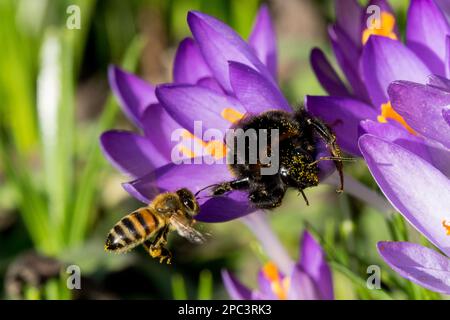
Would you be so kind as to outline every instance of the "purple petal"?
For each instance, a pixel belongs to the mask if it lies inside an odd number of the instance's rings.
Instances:
[[[155,88],[148,83],[132,74],[125,71],[115,66],[110,66],[108,73],[110,86],[118,99],[121,107],[126,116],[138,126],[141,127],[140,118],[146,107],[153,103],[158,103],[155,94]]]
[[[432,163],[432,159],[429,153],[429,151],[423,139],[411,134],[406,130],[402,127],[398,127],[398,126],[387,123],[380,123],[375,121],[369,120],[365,120],[360,123],[362,131],[361,135],[365,133],[373,135],[383,139],[384,140],[394,143],[414,153],[423,159],[431,163]]]
[[[433,0],[412,0],[408,12],[407,20],[406,41],[407,45],[418,57],[424,61],[430,70],[434,73],[440,75],[445,75],[445,68],[444,63],[446,56],[446,35],[450,33],[450,28],[446,19],[438,7]]]
[[[361,73],[359,69],[360,51],[354,44],[353,45],[347,35],[337,26],[333,26],[328,29],[328,31],[332,46],[334,52],[337,60],[342,70],[352,87],[354,94],[360,99],[365,101],[368,100],[368,96],[365,84],[362,80]]]
[[[450,36],[447,36],[446,39],[445,45],[446,51],[445,49],[444,69],[445,67],[444,74],[447,76],[445,77],[450,77]]]
[[[167,159],[160,152],[150,141],[143,137],[131,132],[123,131],[109,131],[102,134],[100,138],[101,145],[103,152],[111,164],[112,164],[119,170],[124,173],[133,177],[138,177],[146,174],[158,167],[167,163]]]
[[[198,200],[201,204],[201,208],[200,213],[196,216],[196,220],[209,223],[213,223],[224,222],[239,218],[254,212],[257,209],[253,208],[248,200],[248,193],[241,191],[228,192],[226,196],[222,196],[211,198],[202,204],[202,199]],[[220,181],[216,181],[216,183],[226,181],[224,180]]]
[[[360,126],[363,132],[361,135],[365,133],[371,134],[390,142],[394,143],[414,153],[426,161],[432,164],[447,176],[450,176],[450,154],[447,149],[444,148],[440,145],[429,140],[411,134],[401,126],[394,125],[376,122],[374,121],[368,120],[361,122]]]
[[[358,100],[349,98],[333,97],[307,96],[305,102],[308,112],[324,121],[330,126],[337,137],[338,144],[346,151],[354,155],[360,155],[357,143],[359,136],[359,124],[361,120],[372,119],[376,119],[376,113],[372,107]]]
[[[357,49],[361,47],[362,28],[361,21],[362,21],[364,12],[362,7],[359,4],[357,0],[338,0],[334,2],[335,6],[336,18],[336,23],[351,40],[353,44]]]
[[[320,300],[322,299],[319,291],[318,290],[315,282],[310,275],[303,271],[301,267],[295,266],[291,276],[290,286],[288,294],[288,300]]]
[[[253,114],[259,114],[265,111],[279,109],[291,112],[293,111],[284,97],[278,88],[256,71],[246,65],[235,62],[229,62],[230,76],[230,81],[234,92],[239,101],[242,103],[248,113]]]
[[[231,108],[242,114],[246,113],[245,108],[234,98],[220,94],[211,90],[202,87],[189,85],[162,85],[157,87],[156,92],[158,99],[164,106],[170,115],[185,128],[194,134],[194,122],[198,121],[202,121],[202,126],[204,130],[211,128],[221,130],[222,132],[231,127],[232,123],[221,116],[224,109]],[[201,135],[195,135],[200,138]]]
[[[387,89],[390,83],[396,80],[408,80],[420,83],[425,83],[431,72],[415,54],[400,42],[385,37],[375,36],[371,36],[363,50],[361,65],[363,76],[371,99],[374,106],[378,108],[389,100],[387,93]]]
[[[447,0],[435,0],[437,4],[438,4],[442,11],[446,16],[449,21],[450,19],[450,2]]]
[[[450,294],[450,259],[429,248],[416,244],[405,242],[378,242],[378,251],[388,265],[403,277],[433,291]]]
[[[202,55],[195,41],[191,38],[186,38],[180,42],[178,49],[175,56],[173,74],[174,82],[177,83],[196,84],[198,80],[207,77],[211,77],[211,72]]]
[[[436,75],[430,75],[427,82],[427,85],[431,86],[444,91],[450,92],[450,80],[446,78]]]
[[[250,290],[246,287],[230,273],[226,270],[222,270],[222,279],[225,287],[230,297],[234,300],[251,300],[252,296],[252,294]]]
[[[304,231],[301,243],[301,259],[298,265],[312,280],[316,285],[321,299],[330,300],[334,299],[333,286],[331,271],[326,260],[325,255],[322,248],[315,240],[308,231]]]
[[[449,126],[450,126],[450,109],[444,109],[442,112],[443,117],[445,121],[446,121]]]
[[[259,271],[258,274],[258,294],[268,300],[278,300],[277,296],[274,292],[272,288],[272,283],[265,275],[263,271]]]
[[[197,85],[202,87],[207,88],[213,91],[221,94],[225,94],[224,90],[223,89],[220,85],[215,78],[211,77],[204,77],[206,78],[202,78],[196,82]]]
[[[275,80],[277,77],[277,45],[275,32],[267,5],[262,5],[258,12],[253,28],[248,40],[251,47],[255,49],[256,54],[259,59],[267,68]]]
[[[348,90],[326,57],[322,50],[318,48],[314,48],[311,52],[310,59],[311,65],[316,76],[323,88],[327,91],[329,95],[336,96],[342,96],[347,97],[351,95]]]
[[[442,116],[442,111],[450,105],[450,93],[428,86],[410,82],[402,81],[396,81],[389,86],[389,94],[391,101],[393,107],[415,131],[430,139],[436,140],[448,148],[450,148],[450,128]]]
[[[228,61],[234,61],[243,63],[258,70],[262,75],[275,84],[274,78],[255,54],[253,49],[231,28],[222,22],[208,15],[194,11],[188,13],[188,23],[192,33],[199,46],[203,56],[211,69],[215,77],[224,89],[229,92],[232,91],[229,79]]]
[[[144,112],[141,118],[141,120],[145,136],[157,148],[158,152],[164,156],[168,160],[163,164],[166,164],[170,162],[172,150],[175,147],[176,143],[171,140],[174,131],[183,127],[172,118],[161,104],[152,104]]]
[[[399,146],[371,135],[363,135],[359,141],[360,149],[374,178],[385,195],[391,203],[413,226],[446,254],[450,254],[449,238],[443,225],[443,221],[449,220],[450,196],[450,181],[439,170],[418,156]]]

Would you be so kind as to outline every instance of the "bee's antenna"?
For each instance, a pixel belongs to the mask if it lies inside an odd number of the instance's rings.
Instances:
[[[213,184],[208,186],[207,186],[197,191],[194,195],[195,198],[197,198],[198,194],[205,190],[214,186],[217,186],[217,184]]]

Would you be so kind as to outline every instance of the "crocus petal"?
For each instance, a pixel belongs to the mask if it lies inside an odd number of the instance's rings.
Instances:
[[[354,155],[360,155],[357,143],[359,136],[359,132],[358,128],[361,120],[370,119],[376,119],[376,111],[370,106],[361,101],[349,98],[337,97],[306,96],[305,103],[308,112],[324,121],[330,126],[337,137],[338,144],[346,151]]]
[[[326,260],[325,255],[320,245],[315,240],[309,232],[305,230],[301,243],[300,261],[298,265],[315,283],[320,294],[321,299],[330,300],[334,299],[333,286],[330,268]]]
[[[224,90],[223,89],[220,85],[215,78],[211,77],[206,77],[199,79],[196,84],[199,86],[206,88],[207,88],[213,91],[221,94],[225,94]]]
[[[447,176],[450,176],[450,154],[446,148],[439,144],[427,139],[411,134],[401,126],[397,126],[395,122],[392,124],[381,123],[369,120],[361,122],[360,126],[361,128],[361,135],[365,133],[374,135],[385,140],[396,144],[412,152],[433,165]]]
[[[448,208],[450,208],[450,181],[439,170],[418,156],[397,145],[368,134],[361,137],[359,141],[360,149],[375,180],[385,195],[394,207],[421,233],[448,255],[450,254],[449,238],[443,225],[443,221],[448,220]]]
[[[384,37],[376,36],[371,36],[363,50],[361,64],[362,71],[368,92],[374,106],[378,108],[389,100],[387,93],[387,89],[390,83],[396,80],[408,80],[424,84],[431,73],[427,67],[423,63],[412,51],[398,41]]]
[[[201,208],[200,213],[196,216],[196,220],[203,222],[213,223],[224,222],[240,218],[253,212],[256,210],[251,204],[248,199],[248,193],[241,191],[234,191],[226,194],[226,196],[221,196],[210,198],[204,202],[204,200],[200,198]],[[215,182],[223,182],[224,180]]]
[[[431,0],[412,0],[409,7],[407,19],[406,42],[408,47],[415,52],[418,57],[422,59],[432,72],[439,75],[445,75],[444,60],[446,56],[446,35],[450,33],[450,28],[446,19],[437,5]]]
[[[345,0],[343,1],[339,0],[334,2],[335,6],[336,18],[336,22],[339,27],[344,31],[351,40],[353,44],[356,48],[361,48],[361,41],[362,27],[361,22],[363,18],[363,8],[359,4],[357,0]]]
[[[450,259],[429,248],[416,244],[405,242],[378,242],[378,251],[388,265],[402,276],[430,290],[446,294],[450,294]]]
[[[445,67],[444,73],[448,79],[449,77],[450,79],[450,36],[448,36],[447,35],[445,44],[446,50],[444,64],[444,69]]]
[[[337,26],[333,26],[328,29],[328,31],[333,50],[335,54],[337,61],[350,84],[356,97],[364,101],[368,100],[368,96],[365,84],[362,80],[361,74],[359,69],[360,51],[350,40],[346,34]]]
[[[291,112],[293,112],[287,101],[276,86],[265,78],[259,73],[246,65],[235,62],[229,62],[230,76],[230,81],[234,92],[239,101],[242,103],[248,113],[253,114],[258,114],[265,111],[279,109]]]
[[[268,300],[277,300],[279,299],[272,289],[272,282],[265,276],[264,272],[260,271],[258,273],[258,293],[260,297],[263,297]]]
[[[447,0],[435,0],[437,4],[438,4],[442,11],[446,16],[449,21],[450,21],[450,2]]]
[[[204,57],[215,77],[224,89],[229,92],[232,91],[229,79],[228,61],[234,61],[246,64],[258,70],[262,75],[275,84],[274,79],[268,70],[258,58],[252,48],[231,28],[222,22],[208,15],[194,11],[188,12],[188,23],[192,33]]]
[[[442,111],[450,106],[450,93],[428,86],[410,82],[402,81],[396,81],[389,86],[389,94],[393,108],[396,110],[415,131],[431,139],[438,141],[448,148],[450,148],[450,128],[442,116]]]
[[[396,144],[414,153],[419,156],[423,159],[431,163],[432,163],[432,159],[430,156],[429,151],[423,139],[414,135],[410,134],[408,131],[401,127],[387,123],[380,123],[375,121],[369,120],[365,120],[360,123],[361,131],[362,131],[361,135],[367,133],[376,136],[385,140]]]
[[[128,175],[134,177],[138,177],[146,174],[158,167],[167,163],[167,160],[151,142],[145,138],[134,133],[125,131],[109,131],[102,134],[100,138],[101,145],[103,152],[109,161],[118,169]]]
[[[227,168],[227,164],[214,164],[210,165],[205,163],[197,163],[193,162],[201,159],[188,159],[192,162],[179,164],[170,163],[153,171],[142,177],[133,181],[123,184],[124,188],[135,197],[145,203],[149,203],[151,199],[161,192],[178,190],[185,187],[195,193],[206,186],[231,179],[231,175]]]
[[[252,296],[251,291],[246,287],[230,273],[228,271],[224,270],[223,270],[221,274],[222,274],[222,279],[225,287],[228,293],[233,300],[250,300]]]
[[[444,120],[446,121],[449,126],[450,126],[450,109],[444,109],[442,112]]]
[[[140,118],[143,112],[147,106],[153,103],[157,103],[154,86],[153,86],[132,74],[125,71],[115,66],[111,66],[108,72],[109,82],[112,89],[119,101],[121,107],[126,116],[138,126],[141,127]]]
[[[202,78],[211,76],[211,72],[208,66],[204,60],[202,55],[195,41],[191,38],[186,38],[180,42],[175,58],[174,62],[173,77],[175,83],[196,84],[198,80]]]
[[[322,299],[315,282],[310,275],[303,271],[301,267],[296,266],[291,276],[290,282],[290,286],[288,294],[288,300],[320,300]]]
[[[314,48],[311,52],[310,59],[311,65],[316,76],[323,88],[327,91],[329,95],[336,96],[351,96],[348,90],[326,57],[322,50],[318,48]]]
[[[157,86],[156,93],[158,98],[172,117],[185,128],[194,134],[194,122],[198,121],[202,121],[202,126],[205,131],[208,128],[221,130],[223,132],[231,126],[230,122],[221,116],[222,111],[227,108],[231,108],[241,114],[246,114],[245,108],[234,98],[220,94],[209,89],[197,86],[187,85],[166,85]]]
[[[158,150],[167,160],[165,164],[170,162],[172,150],[178,142],[172,141],[172,134],[178,129],[182,128],[182,126],[172,118],[161,104],[152,104],[144,112],[141,118],[144,133],[146,137]]]
[[[275,80],[277,77],[277,45],[275,32],[267,5],[262,5],[258,12],[253,28],[248,40],[251,47],[254,48],[257,56],[263,64],[265,64]]]
[[[431,86],[444,91],[450,92],[450,80],[446,78],[436,75],[430,75],[427,82],[427,85]]]

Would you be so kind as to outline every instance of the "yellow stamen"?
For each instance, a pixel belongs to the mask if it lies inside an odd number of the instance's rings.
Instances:
[[[224,143],[220,141],[216,140],[210,141],[211,142],[206,142],[196,136],[187,130],[185,130],[182,135],[182,138],[188,140],[192,140],[197,143],[200,143],[204,149],[205,153],[212,156],[216,159],[222,159],[226,154],[226,147]],[[186,147],[180,146],[180,152],[185,156],[191,158],[196,156],[194,152]]]
[[[233,108],[224,108],[221,113],[222,118],[223,118],[231,123],[235,123],[244,117],[244,114],[240,113],[240,112]]]
[[[442,221],[442,226],[446,229],[446,233],[449,237],[450,235],[450,223],[446,223],[448,222],[445,220]]]
[[[283,300],[287,299],[287,295],[289,290],[290,284],[290,280],[288,276],[282,279],[275,264],[272,262],[267,262],[263,268],[262,271],[264,275],[271,283],[271,287],[272,291],[278,298],[278,299]]]
[[[390,100],[386,103],[381,105],[381,113],[377,118],[378,122],[383,123],[387,123],[389,118],[390,119],[391,119],[398,122],[399,123],[404,127],[412,134],[416,135],[416,133],[406,122],[400,114],[399,114],[393,109]]]
[[[375,35],[387,37],[394,40],[398,39],[394,31],[396,22],[395,17],[391,14],[387,12],[381,12],[381,21],[377,21],[374,17],[370,22],[371,27],[364,30],[362,34],[362,44],[366,44],[369,39],[371,35]],[[379,28],[376,27],[379,22]]]

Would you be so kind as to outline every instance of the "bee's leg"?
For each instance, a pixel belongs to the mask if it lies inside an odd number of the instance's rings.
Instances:
[[[247,178],[243,178],[241,179],[235,180],[221,183],[214,186],[212,193],[214,196],[218,196],[234,190],[240,190],[247,189],[249,186],[249,179]]]
[[[340,177],[340,186],[337,192],[342,192],[344,188],[343,165],[342,159],[343,161],[342,153],[340,148],[337,144],[335,135],[326,124],[317,118],[306,116],[306,120],[307,124],[311,126],[316,133],[321,137],[326,144],[332,156],[330,160],[333,160]]]
[[[167,243],[167,236],[169,231],[169,227],[167,226],[158,232],[153,240],[146,240],[143,244],[145,248],[149,253],[151,257],[155,258],[159,258],[161,264],[166,259],[167,264],[171,263],[172,254],[165,246]]]
[[[273,185],[269,187],[262,185],[253,186],[252,190],[249,193],[249,200],[257,207],[263,209],[272,209],[281,205],[284,196],[286,191],[286,187],[281,183]]]

